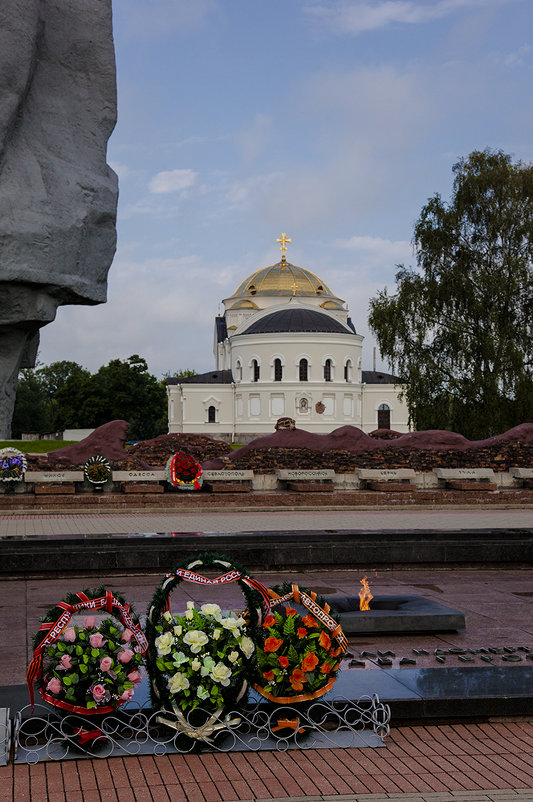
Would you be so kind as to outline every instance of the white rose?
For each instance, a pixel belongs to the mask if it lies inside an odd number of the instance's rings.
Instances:
[[[194,602],[192,601],[188,601],[187,604],[187,609],[194,609],[195,607]]]
[[[199,630],[189,630],[183,638],[183,642],[190,646],[191,652],[195,654],[199,653],[204,645],[208,644],[208,637],[203,631]]]
[[[163,618],[167,621],[170,621],[172,617],[171,613],[169,611],[165,611],[163,614]]]
[[[245,656],[249,659],[253,654],[255,650],[255,646],[253,640],[247,636],[243,636],[240,641],[240,647]]]
[[[238,620],[232,617],[229,617],[222,619],[221,624],[224,628],[234,632],[239,628]]]
[[[155,643],[157,650],[159,656],[163,656],[169,654],[171,650],[173,643],[173,635],[169,632],[165,632],[159,636],[155,639]]]
[[[221,608],[216,604],[205,604],[200,607],[202,614],[206,615],[216,616],[221,613]]]
[[[194,616],[193,611],[192,609],[187,609],[185,613],[185,618],[188,620],[192,620]]]
[[[180,672],[176,672],[169,680],[168,685],[170,692],[174,694],[189,688],[189,681],[185,675]]]
[[[237,651],[233,651],[228,655],[228,659],[231,664],[235,663],[239,657],[239,653]]]
[[[221,634],[221,630],[217,628],[217,629],[214,630],[212,636],[214,640],[218,640]]]
[[[175,635],[177,636],[181,636],[182,634],[182,629],[183,629],[181,625],[175,625],[173,629]]]
[[[191,663],[191,669],[194,671],[198,671],[200,668],[202,664],[198,658],[194,658],[194,659]]]
[[[219,662],[213,667],[211,671],[210,676],[214,681],[219,683],[225,687],[230,684],[230,680],[232,673],[230,668],[225,665],[221,662]]]

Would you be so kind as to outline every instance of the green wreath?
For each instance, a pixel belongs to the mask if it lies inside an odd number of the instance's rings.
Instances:
[[[199,723],[208,741],[210,733],[230,725],[222,718],[224,711],[234,711],[246,703],[248,687],[256,672],[255,651],[266,591],[262,596],[254,586],[263,587],[246,574],[246,569],[223,556],[213,553],[204,553],[181,563],[172,573],[167,574],[155,592],[147,611],[146,632],[148,641],[147,666],[150,679],[150,690],[153,706],[164,711],[174,711],[175,720],[169,721],[160,716],[160,721],[191,737],[195,726]],[[204,605],[199,612],[190,601],[185,616],[172,616],[170,609],[170,596],[175,587],[183,581],[201,582],[206,579],[196,569],[224,568],[221,584],[234,581],[238,583],[246,603],[245,618],[225,617],[217,604]],[[204,725],[210,711],[213,711],[211,731]],[[217,579],[204,584],[218,583]]]

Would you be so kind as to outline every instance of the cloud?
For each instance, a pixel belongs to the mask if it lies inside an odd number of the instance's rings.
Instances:
[[[339,249],[351,251],[360,254],[367,264],[369,263],[374,266],[382,266],[390,269],[391,265],[412,261],[413,259],[413,251],[412,244],[405,240],[400,240],[396,241],[368,236],[353,236],[348,239],[338,239],[333,242],[333,247]]]
[[[156,174],[149,184],[149,191],[154,194],[162,194],[180,191],[189,188],[195,184],[198,174],[192,170],[188,169],[177,169],[169,171],[163,171]]]
[[[438,0],[430,2],[416,2],[416,0],[383,0],[376,2],[350,2],[350,0],[339,0],[326,5],[318,5],[307,6],[305,10],[308,15],[318,21],[321,26],[326,26],[335,33],[358,34],[367,31],[379,29],[394,24],[421,24],[440,19],[463,9],[486,6],[491,3],[501,3],[507,0]]]
[[[237,142],[240,148],[245,166],[250,166],[265,150],[271,138],[272,132],[272,118],[265,114],[257,113],[254,117],[250,126],[236,135]]]
[[[115,20],[115,29],[119,29],[131,38],[145,40],[157,37],[185,34],[190,35],[192,31],[201,27],[210,13],[216,8],[215,0],[133,0],[114,0],[113,9]]]
[[[132,174],[132,170],[126,165],[112,159],[109,159],[109,164],[121,180],[128,178]]]
[[[512,67],[521,66],[527,62],[525,57],[531,50],[531,44],[524,44],[514,51],[509,53],[504,57],[503,62],[506,67]]]

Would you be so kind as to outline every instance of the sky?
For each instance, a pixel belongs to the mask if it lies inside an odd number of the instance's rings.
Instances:
[[[315,272],[349,307],[357,332],[364,335],[363,368],[372,370],[375,341],[367,324],[369,299],[385,286],[394,291],[397,264],[416,264],[411,243],[414,224],[428,198],[437,193],[448,200],[453,187],[452,165],[475,149],[500,149],[525,162],[533,162],[533,2],[527,0],[197,0],[113,0],[118,96],[118,123],[108,145],[108,160],[119,176],[118,247],[109,275],[107,303],[97,307],[61,307],[55,322],[41,330],[40,361],[74,360],[93,372],[112,359],[140,354],[157,377],[183,369],[214,370],[213,325],[219,306],[251,272],[280,261],[278,238],[284,231],[292,240],[286,260]],[[377,369],[388,368],[377,354]]]

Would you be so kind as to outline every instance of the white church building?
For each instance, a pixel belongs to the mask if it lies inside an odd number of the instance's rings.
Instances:
[[[287,262],[285,255],[288,239],[284,233],[277,241],[281,242],[282,258],[277,264],[257,270],[247,277],[223,303],[224,312],[215,318],[215,371],[184,378],[167,379],[169,433],[202,433],[237,442],[247,442],[255,436],[272,433],[279,417],[294,417],[297,428],[325,434],[345,424],[357,426],[368,433],[378,428],[390,428],[400,432],[409,431],[407,405],[397,396],[400,390],[393,376],[383,372],[362,370],[363,338],[352,324],[346,302],[334,294],[325,282],[310,271]]]

